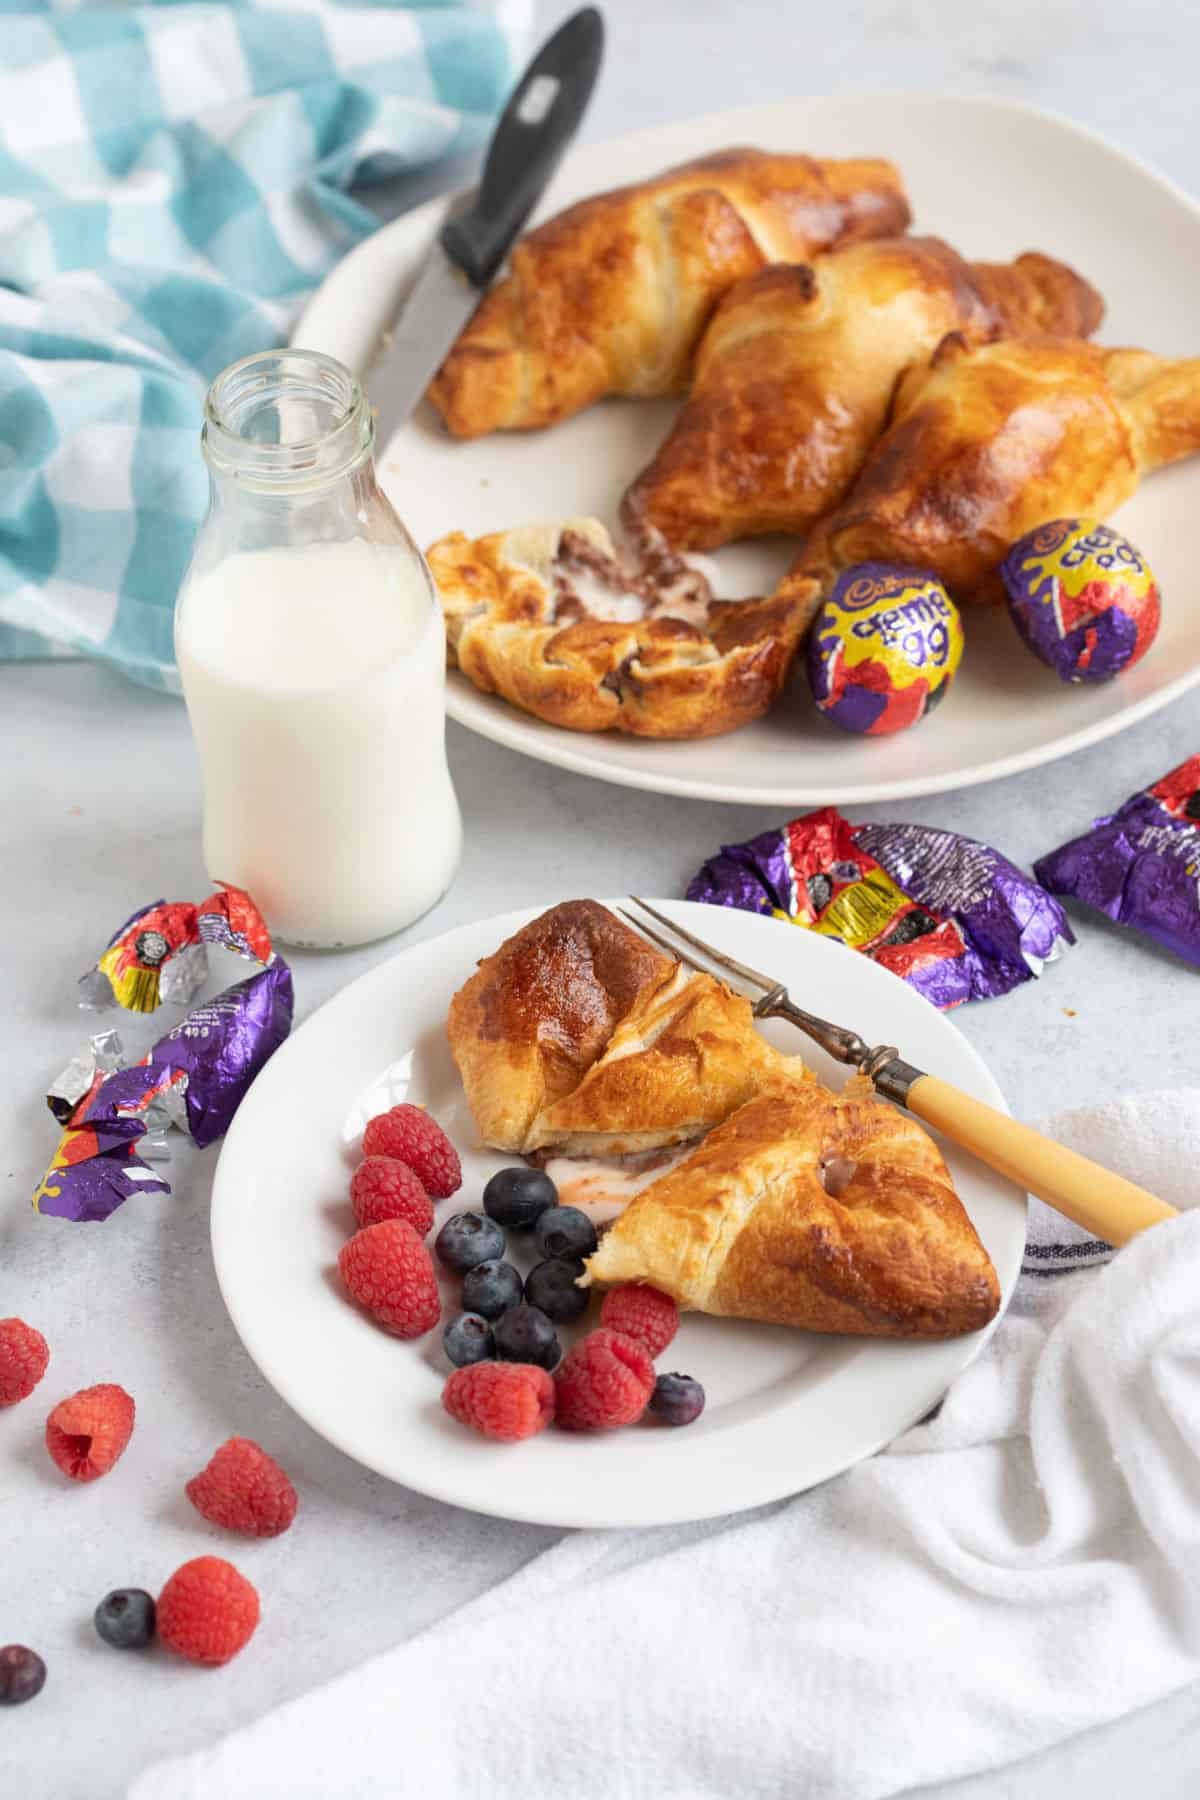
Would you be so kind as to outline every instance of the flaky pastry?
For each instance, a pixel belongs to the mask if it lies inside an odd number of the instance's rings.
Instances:
[[[856,1076],[836,1095],[814,1080],[798,1083],[785,1077],[772,1082],[709,1134],[691,1155],[638,1194],[605,1233],[587,1265],[587,1281],[609,1284],[645,1281],[671,1295],[683,1309],[830,1332],[882,1337],[948,1338],[982,1328],[994,1317],[1001,1299],[996,1273],[959,1199],[939,1149],[916,1120],[875,1099],[868,1080]]]

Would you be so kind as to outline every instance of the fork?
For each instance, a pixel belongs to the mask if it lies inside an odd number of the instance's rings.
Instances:
[[[657,930],[621,907],[622,915],[641,935],[700,973],[714,973],[680,946],[686,944],[734,980],[758,992],[752,1008],[755,1019],[781,1018],[802,1031],[838,1062],[851,1066],[870,1079],[878,1095],[904,1108],[1098,1238],[1118,1247],[1152,1225],[1178,1216],[1177,1210],[1137,1185],[902,1059],[896,1046],[871,1046],[857,1033],[804,1010],[792,1001],[783,983],[723,953],[634,895],[629,897],[664,930]]]

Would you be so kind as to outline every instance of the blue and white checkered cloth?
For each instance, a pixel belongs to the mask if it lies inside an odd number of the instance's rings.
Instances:
[[[328,0],[181,0],[136,6],[0,0],[0,658],[93,654],[152,686],[174,688],[171,609],[208,491],[198,443],[204,387],[229,361],[283,340],[305,297],[333,263],[378,222],[354,191],[478,146],[507,91],[529,21],[530,0],[333,4]]]

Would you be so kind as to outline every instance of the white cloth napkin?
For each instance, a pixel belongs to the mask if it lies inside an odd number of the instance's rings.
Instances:
[[[1037,1207],[1023,1281],[993,1343],[954,1386],[938,1415],[849,1473],[787,1503],[717,1523],[655,1531],[571,1534],[501,1585],[411,1641],[199,1753],[155,1766],[134,1783],[129,1800],[355,1800],[395,1794],[613,1800],[613,1796],[778,1796],[863,1800],[1004,1765],[1178,1690],[1200,1671],[1200,1213],[1152,1230],[1109,1261],[1103,1248]],[[1200,1090],[1144,1096],[1058,1118],[1054,1134],[1187,1208],[1200,1158]]]

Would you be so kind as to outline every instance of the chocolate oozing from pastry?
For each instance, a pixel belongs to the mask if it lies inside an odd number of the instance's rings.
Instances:
[[[856,1161],[837,1152],[822,1158],[818,1166],[820,1180],[826,1194],[834,1198],[839,1198],[846,1192],[857,1171],[858,1165]]]
[[[673,619],[698,632],[703,632],[713,598],[709,581],[668,548],[656,533],[637,531],[629,548],[610,555],[579,531],[567,527],[562,530],[552,568],[554,595],[553,624],[570,624],[586,618],[627,623],[648,619]]]

